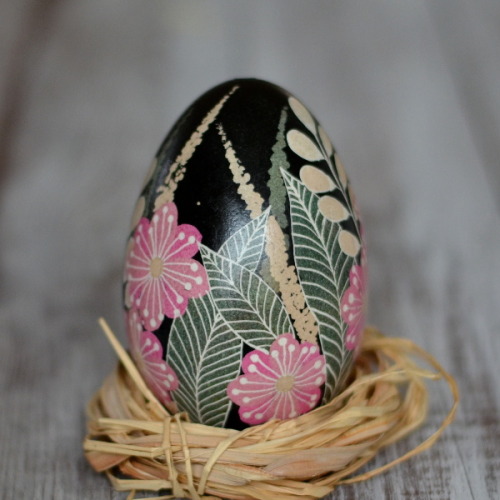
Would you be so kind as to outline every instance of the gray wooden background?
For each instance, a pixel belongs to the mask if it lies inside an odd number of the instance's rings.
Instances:
[[[0,0],[0,498],[5,499],[123,499],[126,495],[112,492],[105,478],[92,472],[81,454],[85,403],[116,361],[95,320],[104,314],[123,339],[120,299],[120,275],[129,218],[145,172],[166,131],[187,105],[210,86],[235,76],[257,76],[285,86],[309,105],[329,132],[344,161],[364,213],[369,245],[370,287],[370,321],[392,335],[409,337],[434,354],[458,380],[463,395],[457,419],[433,449],[367,483],[339,488],[330,498],[366,500],[375,498],[476,499],[499,498],[500,459],[500,3],[496,0],[248,1]],[[409,449],[432,432],[446,413],[450,401],[444,385],[432,386],[432,406],[427,426],[379,455],[373,465],[380,465]]]

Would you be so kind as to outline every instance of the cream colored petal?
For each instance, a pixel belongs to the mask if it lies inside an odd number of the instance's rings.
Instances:
[[[326,152],[328,156],[331,156],[333,152],[333,147],[329,137],[321,126],[319,126],[319,133],[320,139]]]
[[[318,161],[324,159],[324,157],[317,145],[307,136],[303,133],[295,129],[291,129],[287,134],[287,141],[291,149],[298,155],[306,160],[311,161]]]
[[[334,157],[337,171],[338,173],[339,179],[341,183],[344,188],[346,187],[348,181],[347,178],[343,164],[339,157],[337,153],[334,153]]]
[[[135,229],[144,213],[145,205],[145,198],[146,197],[142,196],[137,200],[137,202],[135,206],[133,216],[132,216],[130,229],[131,231]]]
[[[315,123],[314,119],[310,113],[307,109],[299,100],[294,97],[290,97],[288,102],[292,110],[297,117],[311,132],[315,133]]]
[[[131,296],[129,290],[129,283],[127,282],[125,286],[124,297],[124,303],[127,308],[131,308],[132,304]]]
[[[320,198],[318,205],[319,210],[326,218],[334,222],[339,222],[346,219],[349,215],[349,213],[343,204],[335,198],[331,196],[324,196]]]
[[[350,232],[346,230],[341,230],[339,237],[339,243],[342,251],[349,256],[354,257],[358,254],[361,246],[359,241],[357,237]]]
[[[300,178],[306,187],[311,191],[315,193],[319,193],[333,190],[335,187],[335,185],[332,178],[328,175],[316,167],[309,165],[304,165],[300,171]]]

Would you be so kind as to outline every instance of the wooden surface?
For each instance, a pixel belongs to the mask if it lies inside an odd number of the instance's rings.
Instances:
[[[282,85],[298,95],[320,118],[343,158],[363,210],[369,245],[370,287],[370,320],[389,334],[411,338],[436,356],[459,381],[462,397],[457,419],[433,449],[366,483],[339,488],[330,498],[363,500],[376,498],[473,499],[500,498],[500,395],[498,371],[500,347],[500,2],[451,0],[417,2],[245,1],[179,2],[0,0],[0,395],[0,499],[122,499],[127,495],[112,492],[106,479],[92,472],[82,456],[85,403],[115,363],[114,356],[97,326],[96,318],[103,314],[124,338],[119,291],[124,242],[135,198],[153,154],[176,117],[200,93],[217,83],[235,76],[258,76]],[[431,433],[445,415],[450,401],[444,385],[432,386],[432,404],[427,424],[415,434],[382,452],[370,468],[397,457]]]

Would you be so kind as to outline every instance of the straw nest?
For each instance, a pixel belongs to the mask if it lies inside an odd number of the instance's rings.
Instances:
[[[272,421],[240,431],[212,427],[189,422],[185,414],[171,415],[156,399],[146,386],[134,364],[102,319],[101,324],[120,359],[118,367],[105,381],[88,405],[88,434],[84,442],[84,449],[87,460],[96,471],[105,472],[116,490],[130,492],[128,499],[136,498],[136,491],[144,490],[168,493],[155,499],[183,498],[202,499],[211,498],[281,500],[322,498],[338,485],[366,480],[432,446],[454,416],[458,402],[458,391],[455,381],[432,356],[408,340],[386,337],[373,327],[366,328],[363,342],[349,386],[328,404],[291,420]],[[418,446],[392,462],[352,478],[353,473],[373,458],[380,449],[402,438],[419,426],[426,418],[428,402],[426,380],[444,379],[448,382],[454,401],[440,428]],[[433,370],[421,368],[423,362]]]

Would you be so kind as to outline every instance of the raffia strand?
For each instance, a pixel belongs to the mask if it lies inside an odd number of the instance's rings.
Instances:
[[[387,337],[373,327],[367,327],[349,385],[329,403],[294,419],[275,420],[239,431],[208,426],[190,422],[186,413],[171,414],[159,402],[147,387],[134,364],[105,321],[101,319],[100,324],[120,360],[118,365],[87,405],[87,420],[88,434],[83,444],[86,458],[96,471],[105,473],[116,490],[129,492],[127,500],[138,500],[137,491],[156,491],[159,495],[152,500],[187,498],[195,500],[233,499],[238,500],[254,499],[303,500],[322,498],[339,485],[365,481],[431,447],[454,418],[459,400],[458,387],[453,377],[444,370],[434,357],[409,340]],[[408,435],[425,421],[428,407],[427,381],[443,380],[448,384],[453,400],[451,407],[438,429],[417,446],[391,462],[356,476],[352,475],[371,460],[379,450]]]

